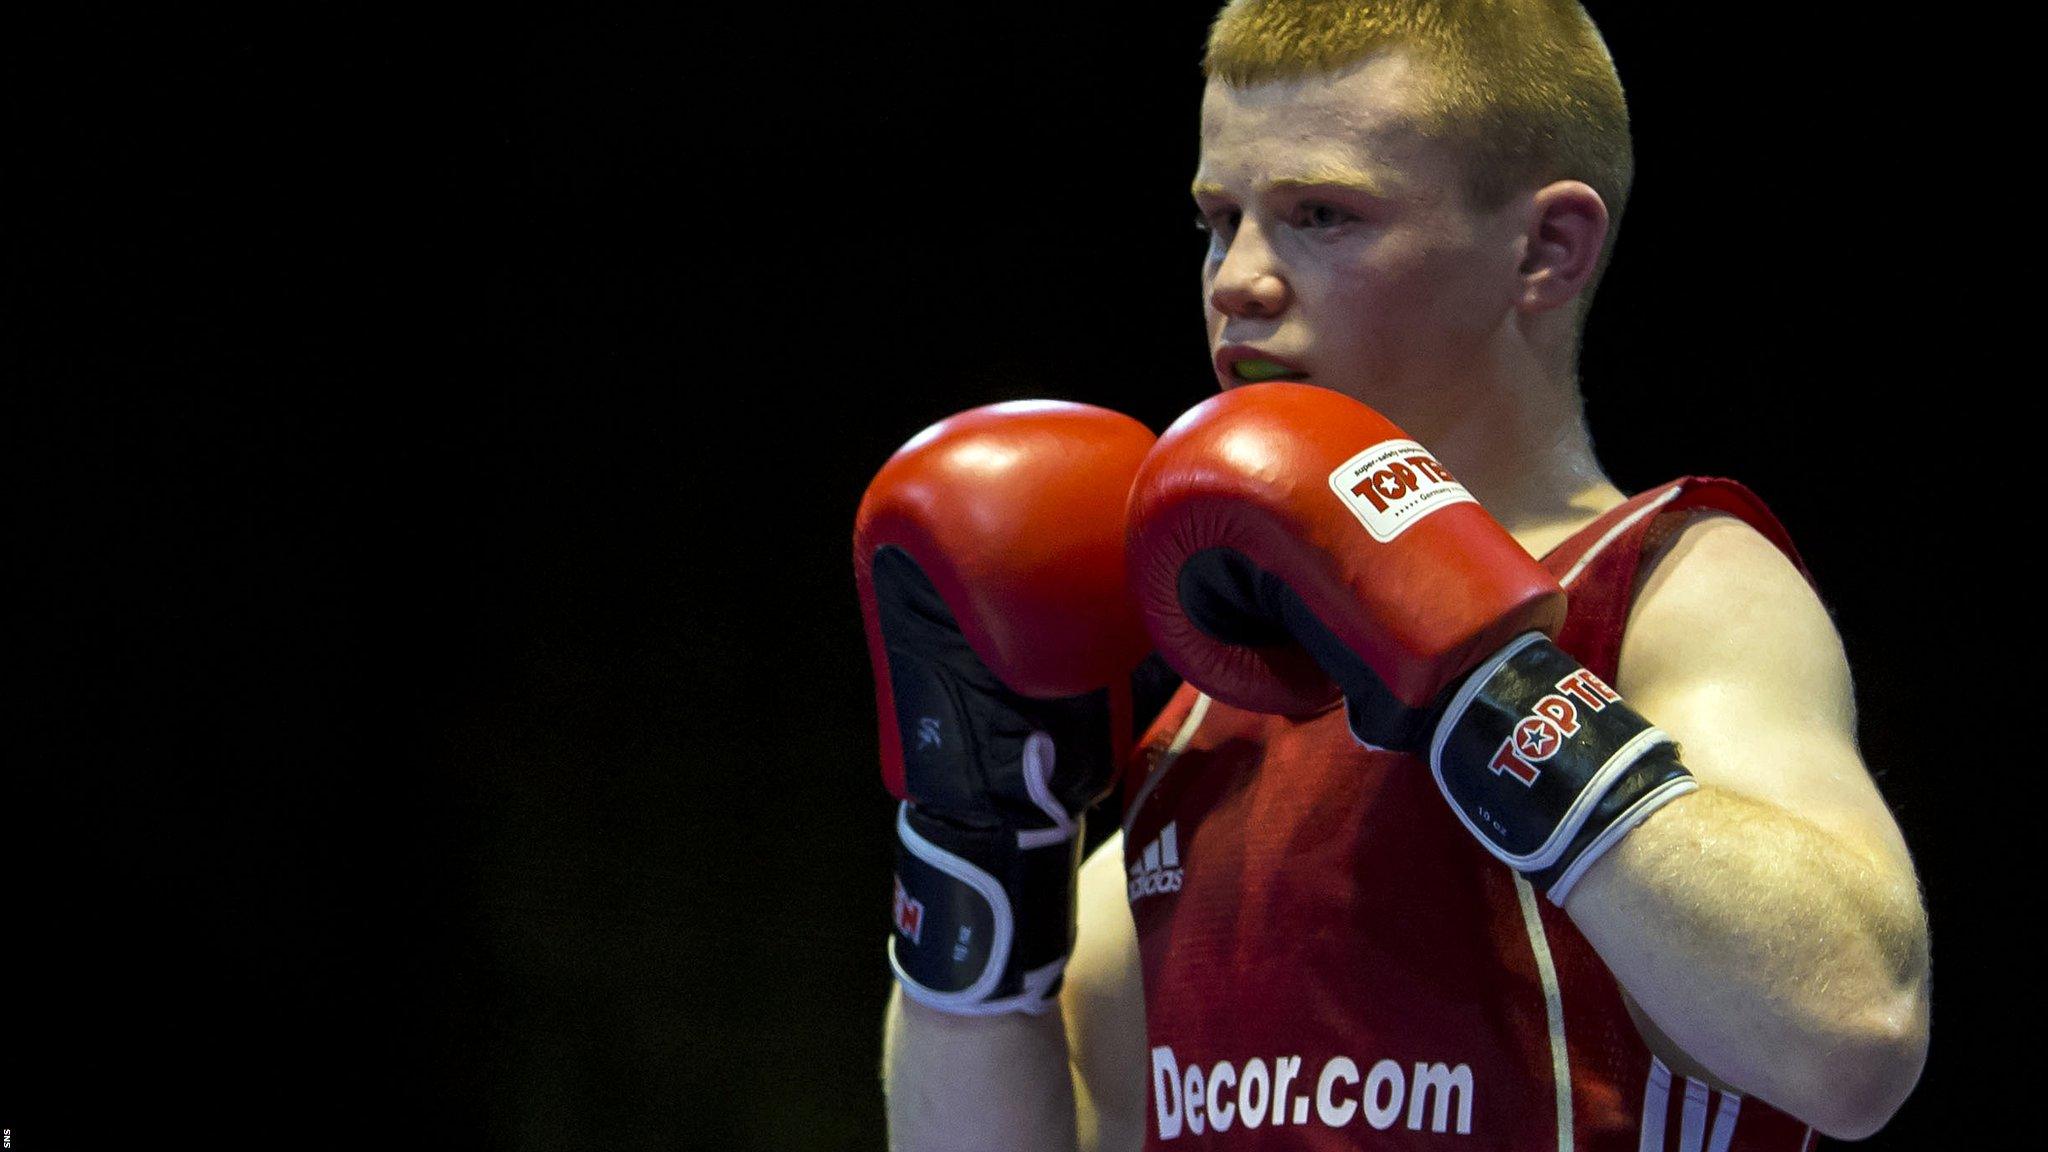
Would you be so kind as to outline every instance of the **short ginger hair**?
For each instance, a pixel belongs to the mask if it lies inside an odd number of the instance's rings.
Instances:
[[[1583,310],[1607,265],[1633,178],[1634,163],[1626,101],[1611,55],[1590,17],[1576,0],[1232,0],[1214,20],[1203,65],[1204,76],[1236,88],[1333,74],[1385,48],[1410,48],[1429,71],[1418,127],[1426,137],[1449,143],[1463,166],[1467,199],[1483,210],[1498,210],[1519,190],[1560,179],[1579,179],[1597,191],[1610,213],[1599,267],[1580,301]]]

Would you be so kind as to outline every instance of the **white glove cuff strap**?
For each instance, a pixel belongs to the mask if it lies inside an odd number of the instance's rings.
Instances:
[[[892,939],[889,955],[891,967],[908,994],[929,1006],[955,1013],[975,1013],[1001,980],[1008,963],[1015,924],[1008,895],[994,876],[967,860],[936,845],[918,833],[908,820],[909,804],[900,804],[896,830],[905,849],[924,863],[966,886],[985,901],[992,915],[991,938],[982,970],[968,987],[946,993],[924,987],[906,973],[896,956],[895,943]]]

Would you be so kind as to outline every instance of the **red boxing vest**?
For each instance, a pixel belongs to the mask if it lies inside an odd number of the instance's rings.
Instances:
[[[1124,824],[1128,890],[1141,950],[1149,1040],[1147,1148],[1480,1149],[1526,1152],[1804,1152],[1814,1137],[1806,1125],[1762,1102],[1720,1092],[1668,1070],[1642,1043],[1611,974],[1565,913],[1492,857],[1459,822],[1423,764],[1397,754],[1365,751],[1349,737],[1341,707],[1293,719],[1234,710],[1184,686],[1153,724],[1133,762]],[[1542,561],[1571,596],[1560,646],[1612,684],[1641,561],[1695,509],[1714,509],[1740,516],[1801,564],[1785,532],[1757,497],[1729,480],[1686,478],[1635,496],[1559,546]]]

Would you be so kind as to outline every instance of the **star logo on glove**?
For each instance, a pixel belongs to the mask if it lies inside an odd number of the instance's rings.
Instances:
[[[1525,760],[1533,762],[1545,760],[1555,754],[1563,739],[1554,725],[1540,718],[1529,718],[1522,721],[1515,733],[1515,745],[1517,754]]]

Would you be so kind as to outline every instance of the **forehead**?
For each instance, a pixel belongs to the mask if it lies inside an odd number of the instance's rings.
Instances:
[[[1195,184],[1252,187],[1350,174],[1408,185],[1440,176],[1443,159],[1420,131],[1425,72],[1408,51],[1387,48],[1333,75],[1269,82],[1241,89],[1211,79],[1204,93],[1201,121],[1201,154]]]

